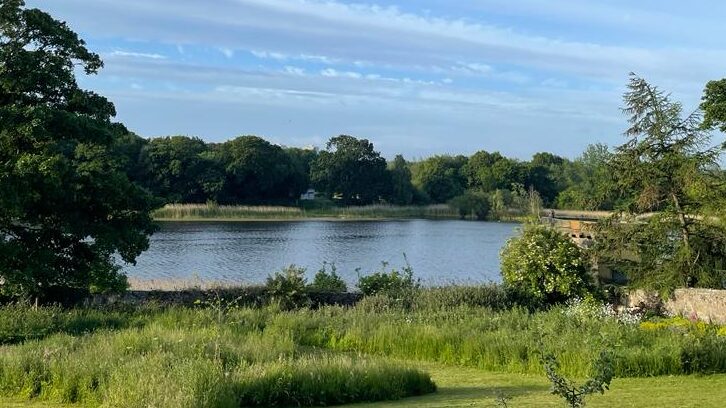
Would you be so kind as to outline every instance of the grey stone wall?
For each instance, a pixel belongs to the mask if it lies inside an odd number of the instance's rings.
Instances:
[[[642,290],[637,290],[630,293],[625,300],[625,305],[629,307],[643,306],[650,309],[659,308],[671,315],[679,315],[687,317],[695,317],[703,321],[721,324],[726,324],[726,290],[703,289],[689,288],[687,289],[678,289],[665,301],[655,293],[647,293]]]

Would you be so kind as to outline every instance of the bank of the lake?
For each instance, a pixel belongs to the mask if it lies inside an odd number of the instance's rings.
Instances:
[[[246,206],[238,205],[230,206],[211,204],[168,204],[154,212],[154,219],[162,221],[201,221],[205,220],[224,221],[242,220],[246,221],[263,220],[267,221],[276,220],[368,220],[391,219],[460,219],[459,212],[445,204],[422,206],[410,206],[376,205],[343,207],[333,206],[316,207],[296,206]]]

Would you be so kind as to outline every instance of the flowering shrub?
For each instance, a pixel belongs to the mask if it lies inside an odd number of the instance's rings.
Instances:
[[[580,248],[566,236],[555,230],[541,225],[529,224],[524,227],[521,235],[508,240],[501,252],[501,270],[505,283],[521,295],[539,304],[550,304],[562,302],[575,297],[583,297],[595,293],[585,256]]]
[[[563,312],[566,316],[579,319],[583,321],[587,320],[608,319],[614,319],[623,324],[637,324],[642,320],[643,316],[636,308],[629,308],[617,309],[610,304],[605,304],[591,297],[582,298],[577,298],[569,299]]]

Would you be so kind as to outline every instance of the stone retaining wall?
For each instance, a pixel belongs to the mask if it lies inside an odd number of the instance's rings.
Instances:
[[[687,289],[676,289],[669,299],[665,301],[655,293],[647,293],[642,290],[637,290],[630,293],[625,300],[625,305],[629,307],[635,307],[642,306],[651,309],[662,309],[667,313],[673,315],[681,315],[687,317],[694,317],[704,321],[720,324],[726,324],[726,290],[702,289],[689,288]]]

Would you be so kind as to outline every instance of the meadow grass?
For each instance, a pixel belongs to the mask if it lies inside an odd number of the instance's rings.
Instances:
[[[352,219],[379,219],[420,218],[435,219],[439,218],[450,219],[459,218],[458,213],[445,204],[422,206],[410,206],[376,205],[341,207],[312,208],[308,209],[289,206],[244,206],[240,205],[230,206],[211,204],[169,204],[153,212],[156,220],[187,220],[191,221],[200,220],[290,220],[311,218]]]
[[[476,290],[467,288],[433,289],[402,307],[400,300],[377,296],[364,299],[356,307],[329,307],[284,311],[277,307],[250,308],[211,303],[198,307],[142,307],[120,310],[33,308],[23,304],[0,307],[0,326],[8,334],[20,327],[21,336],[6,336],[0,351],[0,397],[7,400],[82,404],[86,406],[141,407],[311,406],[401,398],[429,393],[436,389],[425,367],[434,367],[448,402],[492,396],[494,372],[518,382],[535,384],[526,390],[513,390],[515,398],[549,405],[546,384],[539,358],[541,350],[556,354],[564,374],[578,379],[588,376],[594,358],[604,346],[614,350],[616,377],[646,377],[668,375],[726,373],[726,336],[719,335],[718,326],[664,319],[645,323],[623,323],[613,318],[574,315],[562,307],[536,312],[516,307],[490,308],[502,295],[494,287]],[[458,372],[478,373],[480,391],[449,390],[467,381],[446,379]],[[412,399],[447,406],[439,396]],[[622,384],[632,384],[631,391],[650,382],[633,379]],[[722,385],[726,377],[715,376]],[[665,378],[651,384],[666,384]]]

